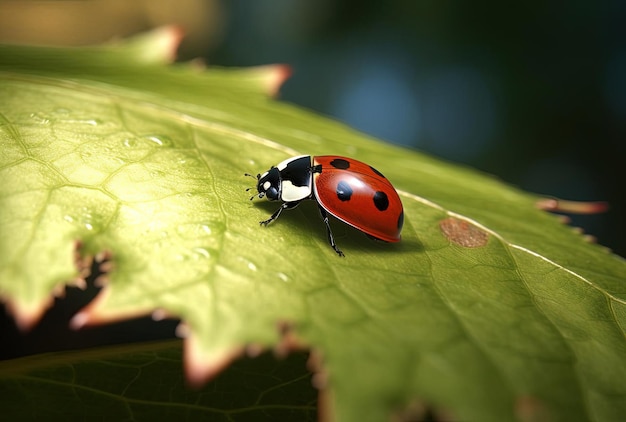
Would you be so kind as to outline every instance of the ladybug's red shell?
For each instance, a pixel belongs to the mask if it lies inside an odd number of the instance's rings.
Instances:
[[[400,234],[403,223],[403,208],[400,198],[392,185],[382,174],[372,167],[362,162],[349,158],[337,156],[313,156],[314,195],[318,202],[326,211],[340,220],[360,230],[369,235],[387,242],[396,242],[400,240]]]

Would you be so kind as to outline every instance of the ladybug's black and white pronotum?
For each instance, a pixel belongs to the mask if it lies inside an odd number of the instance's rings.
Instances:
[[[329,214],[363,232],[369,236],[387,242],[398,242],[403,224],[403,208],[400,198],[391,183],[378,171],[369,165],[353,159],[339,156],[314,156],[304,155],[288,159],[271,168],[263,174],[257,174],[257,194],[249,199],[266,197],[269,201],[283,201],[281,207],[266,220],[259,222],[265,226],[278,218],[284,209],[294,209],[302,200],[311,199],[317,201],[321,216],[326,226],[329,243],[339,256],[345,256],[336,244],[329,223]]]

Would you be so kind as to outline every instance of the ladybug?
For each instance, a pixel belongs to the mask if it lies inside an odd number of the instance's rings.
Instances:
[[[285,160],[261,174],[256,174],[258,193],[249,199],[266,197],[269,201],[283,201],[281,207],[266,220],[260,222],[264,227],[278,218],[283,210],[296,208],[303,200],[311,199],[317,202],[321,217],[325,224],[330,245],[340,257],[345,255],[336,245],[329,223],[328,214],[361,231],[372,238],[388,242],[399,242],[404,217],[403,207],[397,192],[389,181],[377,170],[368,164],[349,158],[338,156],[318,156],[302,155]],[[246,172],[246,176],[255,177]]]

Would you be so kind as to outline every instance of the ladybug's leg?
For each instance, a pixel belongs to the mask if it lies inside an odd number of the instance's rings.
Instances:
[[[319,211],[322,218],[326,226],[328,239],[330,245],[340,257],[344,257],[345,256],[343,252],[338,248],[336,244],[330,227],[329,220],[326,210],[320,206],[319,207]]]
[[[288,209],[292,209],[299,205],[300,201],[296,201],[292,202],[289,202],[283,203],[279,209],[271,215],[269,219],[260,222],[261,225],[266,226],[275,220],[279,217],[283,210]]]

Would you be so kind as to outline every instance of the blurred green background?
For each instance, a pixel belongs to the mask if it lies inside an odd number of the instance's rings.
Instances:
[[[288,63],[295,72],[280,90],[281,99],[332,117],[376,137],[484,171],[530,192],[572,200],[607,200],[611,207],[608,213],[590,216],[572,216],[572,225],[580,227],[620,255],[626,256],[626,197],[624,193],[626,158],[626,2],[619,0],[558,2],[553,0],[527,2],[420,0],[274,0],[232,1],[200,0],[4,1],[0,0],[0,42],[70,45],[93,44],[128,36],[166,24],[180,25],[187,35],[178,53],[181,61],[202,57],[209,65],[250,66],[272,63]]]

